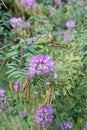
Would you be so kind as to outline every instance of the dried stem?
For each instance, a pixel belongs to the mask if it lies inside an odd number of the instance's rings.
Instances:
[[[20,62],[18,68],[20,71],[22,63],[23,59],[23,56],[25,48],[24,47],[21,49],[20,56]]]

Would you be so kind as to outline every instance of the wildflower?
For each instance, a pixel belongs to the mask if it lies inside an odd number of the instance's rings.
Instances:
[[[20,83],[19,82],[15,82],[13,87],[15,91],[18,91]]]
[[[22,111],[20,111],[19,114],[20,117],[23,118],[24,118],[28,115],[26,110]]]
[[[17,26],[23,21],[22,18],[18,18],[14,17],[10,19],[11,26],[14,28],[16,28],[16,26]]]
[[[0,89],[0,96],[4,96],[5,92],[5,90],[4,89]]]
[[[44,23],[49,23],[49,19],[47,18],[45,18],[44,21]]]
[[[61,34],[62,36],[65,34],[64,30],[61,30],[60,32],[60,36]]]
[[[29,29],[31,26],[29,22],[25,22],[25,20],[22,24],[22,28],[25,29]]]
[[[57,4],[60,4],[61,2],[61,0],[55,0],[53,1]]]
[[[66,22],[66,26],[68,29],[72,29],[70,28],[74,27],[75,23],[73,20],[68,20],[70,21]]]
[[[61,130],[65,130],[73,128],[73,124],[70,122],[66,122],[63,124],[61,124]]]
[[[0,110],[3,110],[1,109],[5,107],[3,106],[6,106],[7,102],[7,97],[5,95],[5,90],[4,89],[0,89]]]
[[[84,9],[87,10],[87,6],[85,6]]]
[[[36,41],[37,39],[36,35],[35,37],[34,35],[31,39],[33,40],[31,41]]]
[[[36,1],[34,0],[21,0],[21,5],[25,7],[28,7],[34,10],[36,10],[38,6],[37,5]]]
[[[2,112],[1,108],[0,110],[0,114]]]
[[[34,36],[30,38],[29,38],[28,42],[30,43],[28,44],[31,44],[37,40],[37,38],[38,37]]]
[[[53,111],[52,107],[48,106],[44,105],[46,106],[39,107],[36,111],[35,116],[35,122],[42,125],[43,129],[47,124],[52,124],[54,118],[53,113],[54,115],[54,109]]]
[[[53,16],[56,14],[56,9],[55,8],[51,8],[50,11],[50,15]]]
[[[55,80],[56,79],[58,78],[58,74],[56,73],[55,72],[53,76]]]
[[[85,126],[84,126],[83,130],[87,130],[87,122],[85,122]]]
[[[49,57],[45,55],[36,55],[38,56],[34,56],[31,60],[29,65],[30,67],[28,72],[31,78],[32,77],[35,75],[41,75],[45,73],[46,74],[47,74],[52,71],[53,71],[54,67],[54,64],[50,57]]]
[[[33,10],[37,10],[38,6],[36,2],[35,1],[32,7]]]
[[[71,41],[71,36],[69,34],[65,34],[64,36],[64,40],[69,41]]]
[[[68,4],[72,4],[72,0],[67,0],[68,2]]]

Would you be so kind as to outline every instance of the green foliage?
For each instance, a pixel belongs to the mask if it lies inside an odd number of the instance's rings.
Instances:
[[[21,6],[19,1],[14,1],[13,6],[11,0],[5,2],[9,5],[8,12],[11,8],[11,13],[15,16],[21,17],[30,22],[31,26],[29,29],[24,29],[18,28],[12,29],[9,22],[10,16],[0,5],[0,67],[0,88],[6,88],[6,92],[8,97],[8,108],[0,114],[0,118],[1,130],[34,130],[33,125],[38,126],[34,123],[34,119],[36,108],[45,104],[53,106],[55,113],[54,117],[54,121],[55,127],[53,124],[47,126],[47,130],[53,130],[60,129],[60,124],[68,121],[72,122],[74,126],[71,130],[80,130],[84,127],[84,123],[87,119],[86,115],[87,115],[86,101],[87,96],[84,94],[87,90],[87,37],[86,39],[87,31],[87,12],[84,8],[86,2],[74,0],[71,5],[66,2],[68,1],[62,0],[61,5],[56,5],[53,0],[37,0],[38,6],[38,10],[36,11],[25,8]],[[33,81],[31,81],[28,74],[29,66],[29,62],[33,56],[39,55],[44,54],[49,56],[53,59],[55,67],[54,72],[49,75],[45,76],[46,75],[38,76],[34,77]],[[23,119],[19,118],[18,114],[21,109],[27,109],[28,113],[28,117]],[[14,91],[13,86],[14,82],[20,82],[23,90]],[[75,20],[75,26],[71,29],[66,28],[66,22],[70,20]],[[67,34],[71,36],[71,40],[64,39],[64,35]],[[50,11],[53,7],[56,12],[54,15],[50,15]],[[59,76],[55,79],[52,74],[56,72]],[[42,129],[40,125],[37,127],[35,127],[35,130]],[[32,37],[36,36],[36,40],[31,42]],[[60,34],[61,29],[66,34],[62,35]],[[16,11],[19,10],[19,13]]]

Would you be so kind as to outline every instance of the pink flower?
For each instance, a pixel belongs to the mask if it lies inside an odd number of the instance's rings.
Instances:
[[[14,17],[10,19],[10,22],[13,28],[16,28],[17,24],[18,25],[23,21],[22,18],[18,18]]]
[[[36,123],[41,124],[44,129],[47,124],[52,124],[54,117],[53,113],[54,115],[54,111],[52,107],[48,106],[44,105],[46,106],[39,107],[36,111],[35,115],[35,119]]]
[[[29,64],[30,67],[28,72],[30,77],[32,78],[34,75],[38,75],[47,74],[52,71],[53,71],[54,67],[54,64],[51,58],[45,55],[36,55],[38,56],[34,56],[31,60]]]
[[[56,80],[58,78],[58,74],[56,73],[55,72],[53,76]]]
[[[87,6],[85,6],[84,9],[87,10]]]
[[[71,29],[73,26],[74,28],[75,22],[76,21],[70,20],[67,22],[66,23],[66,27],[69,29]]]
[[[21,0],[21,5],[25,7],[28,7],[34,10],[36,10],[38,6],[35,0]]]
[[[15,82],[13,87],[15,91],[18,91],[20,83],[19,82]]]
[[[57,4],[60,4],[61,2],[61,0],[55,0],[53,1]]]

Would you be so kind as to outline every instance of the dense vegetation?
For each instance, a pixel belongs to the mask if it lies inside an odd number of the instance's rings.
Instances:
[[[87,2],[83,0],[19,0],[6,0],[2,1],[0,1],[0,130],[69,130],[67,129],[76,130],[87,130]]]

